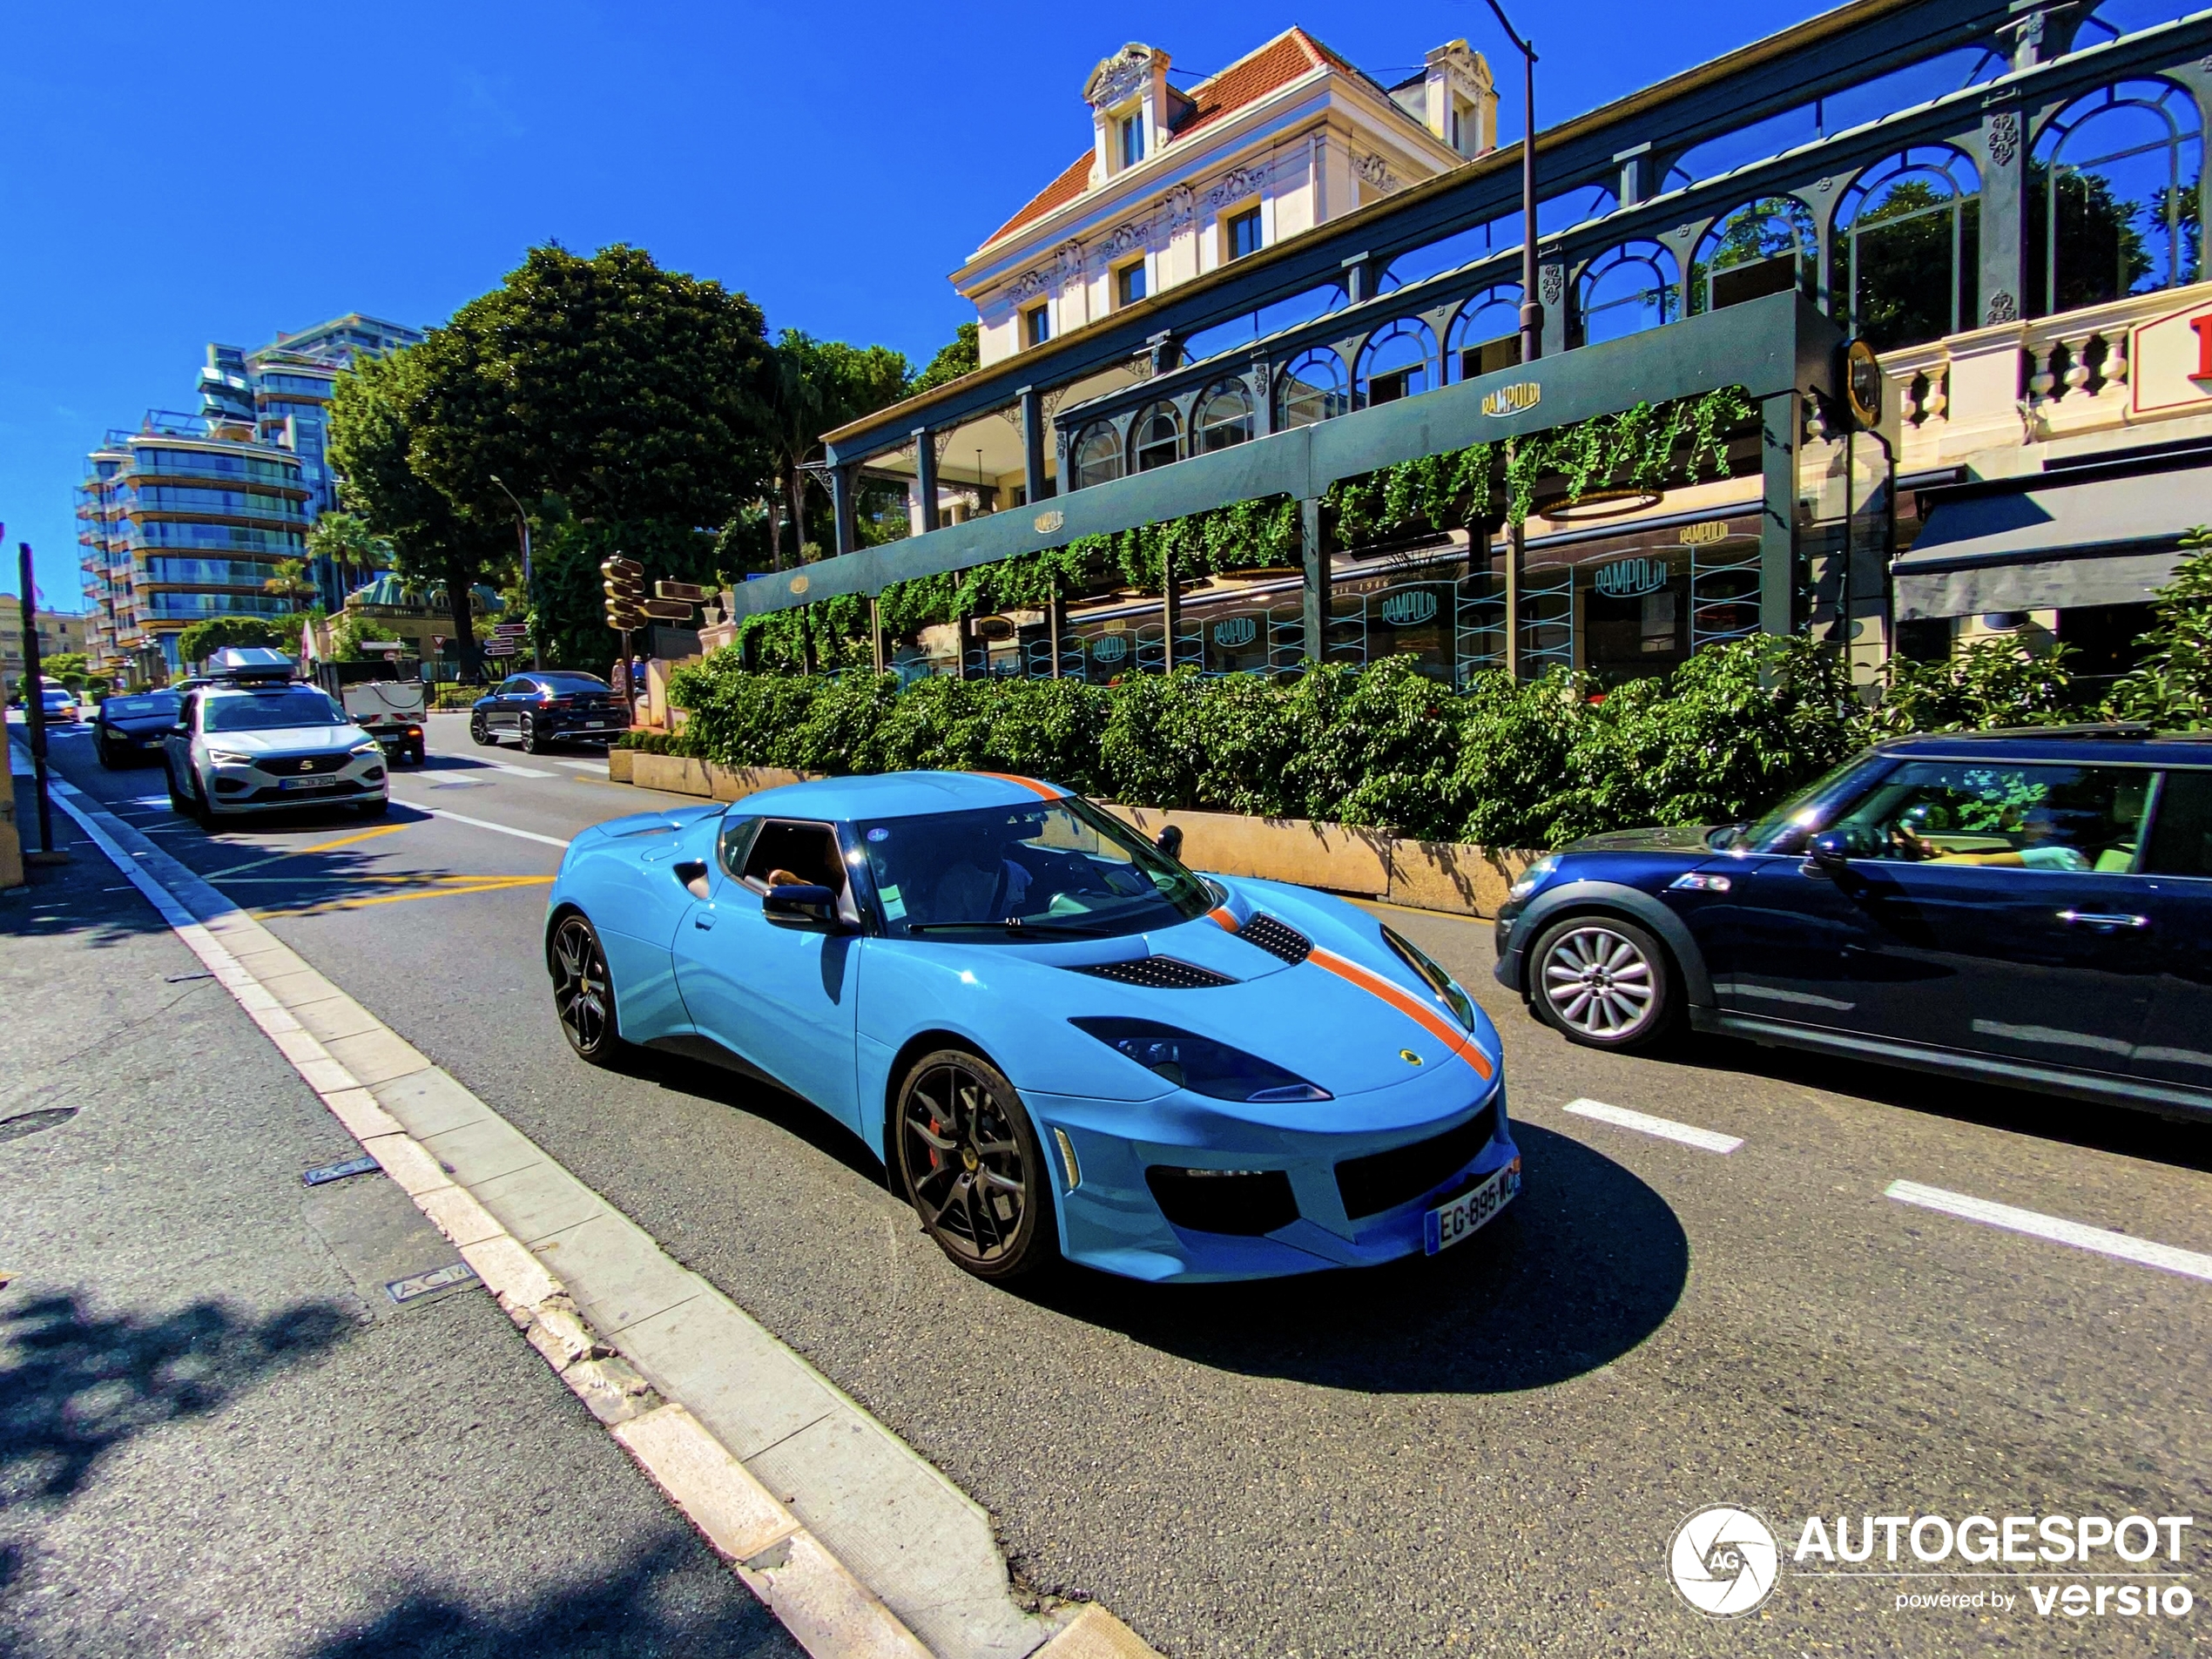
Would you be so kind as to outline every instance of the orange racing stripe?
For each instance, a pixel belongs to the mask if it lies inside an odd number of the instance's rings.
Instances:
[[[974,774],[1010,783],[1026,789],[1048,800],[1055,800],[1062,798],[1062,792],[1028,778],[1013,774],[979,771]]]
[[[1207,913],[1207,919],[1213,921],[1223,928],[1233,934],[1240,932],[1240,925],[1234,914],[1226,906],[1221,906]]]
[[[1440,1011],[1426,1005],[1397,985],[1355,962],[1316,946],[1307,960],[1391,1004],[1446,1043],[1448,1050],[1460,1055],[1487,1082],[1494,1074],[1489,1058]]]

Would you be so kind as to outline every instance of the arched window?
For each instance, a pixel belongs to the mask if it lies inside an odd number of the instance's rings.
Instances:
[[[1518,284],[1500,284],[1471,297],[1454,319],[1448,332],[1445,366],[1448,378],[1457,382],[1514,366],[1519,361],[1519,309],[1522,293]]]
[[[1132,471],[1141,472],[1168,465],[1180,458],[1180,427],[1172,406],[1162,401],[1147,407],[1138,416],[1131,428]]]
[[[1113,481],[1123,475],[1121,447],[1111,423],[1101,421],[1084,428],[1073,450],[1074,488],[1080,489]]]
[[[2149,80],[2122,83],[2084,98],[2063,111],[2042,130],[2030,158],[2028,309],[2033,315],[2063,311],[2198,280],[2202,266],[2198,205],[2202,156],[2202,126],[2193,98],[2177,84]]]
[[[1832,308],[1848,328],[1879,350],[1920,342],[1977,325],[1979,177],[1970,159],[1947,146],[1919,146],[1885,160],[1859,176],[1840,199],[1832,254]]]
[[[1254,413],[1251,394],[1242,381],[1224,381],[1208,388],[1197,401],[1192,420],[1194,452],[1208,453],[1247,441],[1253,435]]]
[[[1576,284],[1576,307],[1573,320],[1578,327],[1577,345],[1588,345],[1622,337],[1676,320],[1678,314],[1677,267],[1673,254],[1656,241],[1640,240],[1626,243],[1599,256],[1586,266]]]
[[[1342,361],[1334,351],[1324,348],[1305,352],[1284,371],[1278,381],[1278,427],[1285,428],[1317,423],[1345,413],[1349,406]]]
[[[1436,379],[1434,336],[1426,325],[1416,320],[1402,319],[1388,325],[1371,338],[1361,353],[1357,389],[1360,406],[1369,407],[1418,395],[1430,389]]]
[[[1811,209],[1795,197],[1774,197],[1750,203],[1726,215],[1707,233],[1692,261],[1689,308],[1694,314],[1794,288],[1811,295],[1815,289],[1817,269],[1817,233]]]

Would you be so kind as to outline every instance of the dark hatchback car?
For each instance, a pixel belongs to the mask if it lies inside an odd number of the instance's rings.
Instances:
[[[631,712],[604,681],[586,673],[562,671],[536,671],[512,676],[472,705],[470,735],[478,745],[494,745],[510,735],[529,752],[541,752],[550,742],[581,740],[606,742],[627,728]]]
[[[1541,860],[1515,886],[1496,923],[1498,980],[1523,995],[1535,1015],[1588,1047],[1642,1049],[1685,1020],[1692,1028],[2166,1112],[2212,1115],[2212,742],[2110,725],[1912,738],[1886,744],[1848,763],[1756,823],[1710,830],[1638,830],[1590,838]]]
[[[181,697],[170,690],[138,694],[110,695],[99,706],[92,727],[98,759],[104,766],[118,767],[162,759],[164,739],[175,725],[182,705]]]

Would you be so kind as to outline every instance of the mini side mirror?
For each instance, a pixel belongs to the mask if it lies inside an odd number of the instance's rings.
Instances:
[[[834,926],[838,921],[836,894],[827,887],[813,884],[782,885],[769,888],[764,900],[764,914],[769,920],[782,922]]]
[[[1847,866],[1850,854],[1850,840],[1844,833],[1830,830],[1813,836],[1807,844],[1804,869],[1807,874],[1831,878]]]
[[[1179,860],[1184,840],[1184,832],[1180,826],[1171,823],[1164,826],[1155,837],[1155,847],[1170,857]]]

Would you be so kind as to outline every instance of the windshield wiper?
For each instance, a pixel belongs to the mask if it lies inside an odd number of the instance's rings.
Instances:
[[[1032,922],[1018,917],[997,921],[986,920],[933,921],[906,924],[909,934],[952,930],[997,930],[1018,936],[1055,937],[1108,937],[1114,930],[1075,927],[1049,922]]]

